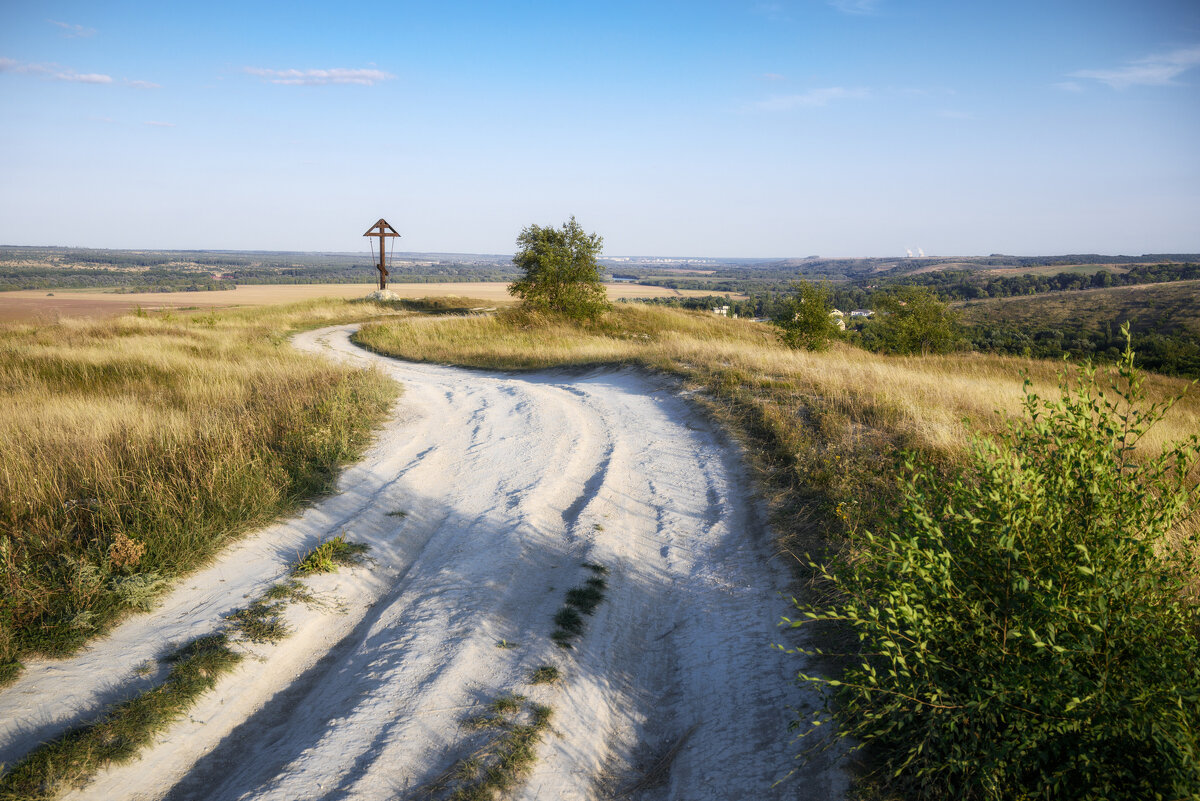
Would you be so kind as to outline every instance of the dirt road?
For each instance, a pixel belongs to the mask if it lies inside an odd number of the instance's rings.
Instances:
[[[775,560],[735,448],[667,382],[631,370],[504,374],[404,363],[366,353],[350,343],[351,326],[299,334],[299,348],[385,371],[404,385],[404,397],[367,458],[345,472],[336,495],[239,543],[214,566],[182,582],[157,612],[134,619],[76,659],[34,665],[0,697],[0,760],[11,760],[29,737],[46,737],[71,719],[155,680],[136,671],[169,644],[212,629],[223,615],[279,578],[299,551],[338,532],[371,545],[371,563],[310,581],[325,604],[288,611],[294,634],[277,646],[261,646],[183,721],[133,764],[108,770],[73,799],[415,799],[480,741],[462,722],[504,693],[519,693],[553,709],[552,729],[539,747],[535,768],[513,797],[527,799],[824,799],[841,797],[844,782],[837,770],[812,765],[779,786],[773,784],[796,765],[788,722],[813,699],[792,682],[798,660],[770,648],[785,636],[774,624],[787,611],[785,570]],[[562,650],[549,639],[566,592],[591,575],[585,561],[608,568],[608,591],[572,650]],[[541,664],[559,668],[561,683],[530,687],[529,674]]]

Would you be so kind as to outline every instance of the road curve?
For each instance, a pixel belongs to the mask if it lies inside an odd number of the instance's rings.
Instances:
[[[770,647],[788,634],[774,625],[786,611],[786,571],[775,560],[736,447],[668,381],[629,369],[510,374],[406,363],[366,352],[351,344],[352,325],[297,334],[296,347],[355,365],[373,366],[404,384],[404,396],[367,457],[342,475],[338,494],[252,537],[214,565],[233,587],[216,587],[209,572],[193,576],[164,603],[176,625],[198,629],[276,578],[303,544],[342,532],[371,545],[371,563],[312,582],[326,602],[321,608],[294,607],[288,614],[295,634],[278,646],[264,646],[136,763],[108,770],[75,799],[385,799],[414,797],[479,742],[461,723],[501,693],[521,693],[554,709],[552,730],[539,747],[537,765],[514,797],[526,799],[825,799],[842,797],[845,779],[826,765],[811,765],[777,785],[797,763],[788,721],[814,700],[791,680],[800,663]],[[589,576],[584,561],[608,567],[608,593],[573,650],[561,650],[548,639],[566,591]],[[529,672],[543,663],[558,666],[564,677],[558,685],[529,687]],[[101,643],[91,667],[106,659],[130,669],[137,660]],[[154,631],[160,612],[131,621],[127,643]],[[188,618],[195,597],[227,597]]]

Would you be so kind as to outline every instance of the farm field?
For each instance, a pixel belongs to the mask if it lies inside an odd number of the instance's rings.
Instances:
[[[156,292],[121,294],[83,290],[21,290],[0,293],[0,322],[28,322],[51,320],[61,317],[105,317],[125,313],[138,308],[149,310],[165,308],[250,306],[286,304],[317,298],[349,299],[363,297],[375,288],[376,284],[281,284],[277,285],[242,285],[233,290],[204,292]],[[389,285],[389,289],[404,298],[443,297],[467,297],[495,303],[512,302],[505,282],[459,282],[455,283],[397,283]],[[724,293],[614,283],[605,285],[610,300],[664,297],[704,296]]]

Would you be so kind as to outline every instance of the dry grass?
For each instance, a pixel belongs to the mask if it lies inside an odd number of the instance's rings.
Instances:
[[[67,321],[49,326],[0,326],[0,474],[0,662],[11,676],[21,653],[65,654],[111,625],[127,610],[145,608],[169,579],[198,566],[230,538],[329,487],[339,465],[357,454],[394,396],[395,385],[378,374],[353,370],[296,352],[285,343],[288,331],[390,313],[389,309],[334,301],[183,317],[176,314],[127,316],[104,321]]]

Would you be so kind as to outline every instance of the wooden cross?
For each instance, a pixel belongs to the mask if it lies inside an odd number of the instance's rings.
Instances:
[[[400,237],[393,227],[381,218],[365,232],[363,236],[372,236],[379,237],[379,261],[376,266],[380,273],[379,284],[380,291],[386,289],[386,280],[389,274],[385,262],[385,242],[387,237]]]

